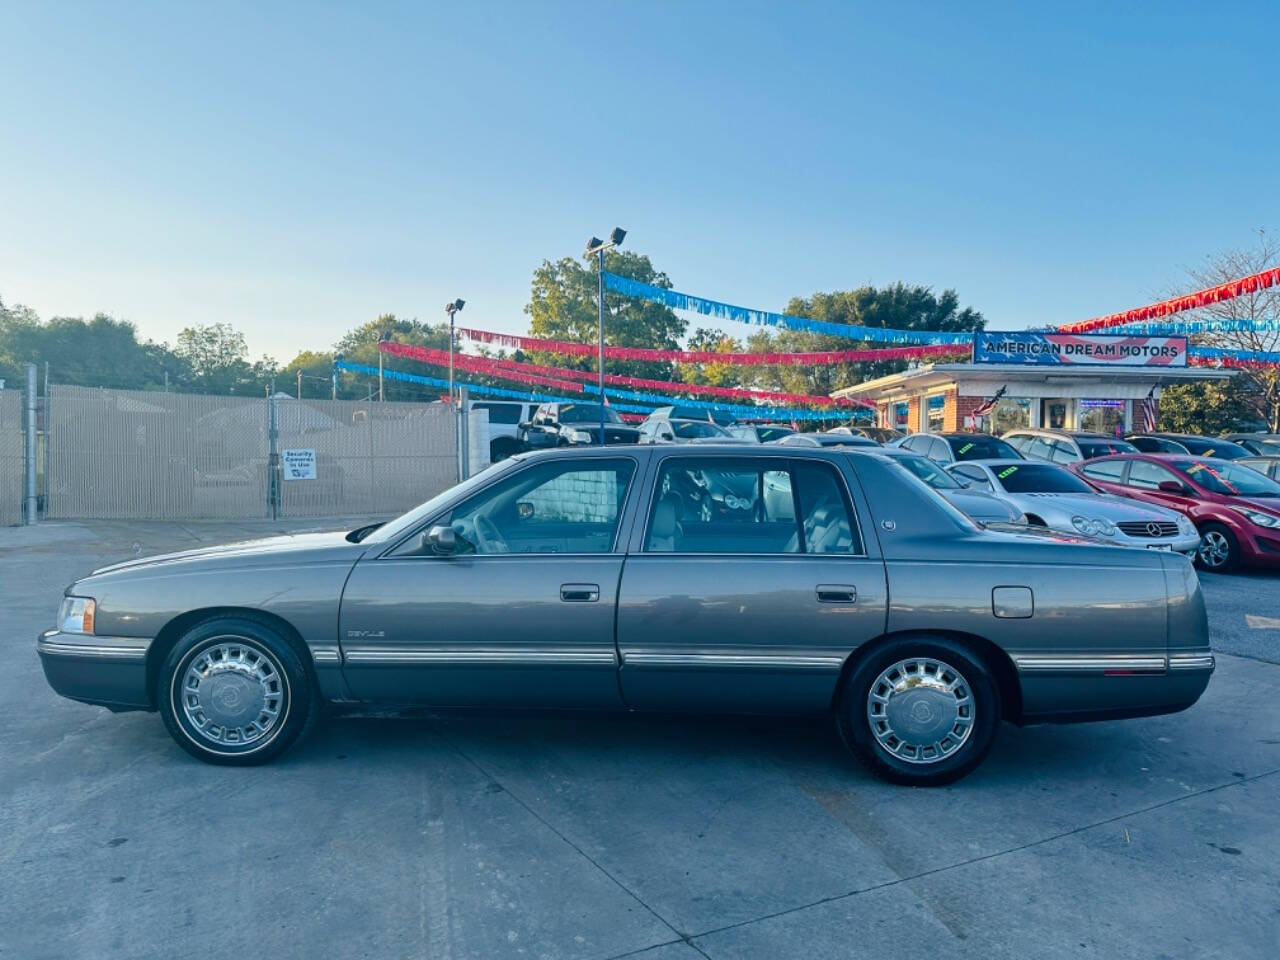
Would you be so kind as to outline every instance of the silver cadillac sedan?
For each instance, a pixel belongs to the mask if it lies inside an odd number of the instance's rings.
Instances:
[[[156,710],[179,745],[201,760],[224,764],[256,764],[277,756],[307,732],[323,705],[404,704],[829,715],[851,752],[882,777],[904,784],[949,783],[977,767],[991,747],[1001,720],[1022,724],[1140,716],[1181,711],[1199,699],[1214,669],[1200,587],[1190,562],[1175,553],[1121,550],[1051,531],[982,530],[906,469],[875,450],[747,445],[736,447],[669,446],[573,448],[511,457],[391,522],[342,533],[297,535],[135,560],[103,568],[67,588],[55,627],[36,642],[48,681],[60,695],[117,710]]]

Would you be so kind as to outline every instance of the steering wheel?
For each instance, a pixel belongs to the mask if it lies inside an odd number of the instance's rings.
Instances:
[[[487,516],[478,513],[473,518],[473,524],[481,552],[488,554],[509,553],[510,549],[496,526]]]

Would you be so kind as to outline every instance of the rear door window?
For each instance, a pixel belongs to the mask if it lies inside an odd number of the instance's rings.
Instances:
[[[833,465],[823,462],[741,458],[679,458],[665,459],[659,473],[650,510],[645,548],[647,552],[715,554],[788,554],[817,553],[862,554],[862,545],[843,483]]]
[[[1167,481],[1180,482],[1172,472],[1151,462],[1143,460],[1134,460],[1130,468],[1127,485],[1143,489],[1157,490],[1160,482]]]
[[[1098,460],[1084,465],[1081,469],[1086,476],[1103,482],[1120,483],[1123,472],[1125,460]]]

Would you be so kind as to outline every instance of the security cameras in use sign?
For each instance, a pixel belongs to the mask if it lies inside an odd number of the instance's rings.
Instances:
[[[316,480],[316,451],[312,449],[286,449],[281,452],[281,462],[284,480]]]

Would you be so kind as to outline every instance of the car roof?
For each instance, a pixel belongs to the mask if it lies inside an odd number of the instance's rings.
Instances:
[[[1043,466],[1063,466],[1059,464],[1055,464],[1044,461],[1021,458],[979,458],[948,465],[954,467],[965,465],[976,465],[993,469],[997,467],[1008,466],[1014,466],[1025,467],[1030,465]]]

